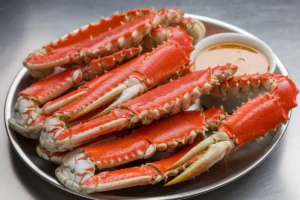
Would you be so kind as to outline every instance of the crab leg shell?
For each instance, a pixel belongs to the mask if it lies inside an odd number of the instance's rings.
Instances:
[[[54,116],[50,117],[47,121],[40,137],[40,143],[41,147],[53,152],[56,151],[66,151],[72,149],[85,143],[99,136],[116,131],[122,130],[130,125],[130,119],[132,114],[129,110],[117,109],[106,115],[100,118],[97,118],[88,122],[78,124],[69,128],[67,128],[64,122]]]
[[[123,24],[141,17],[142,16],[148,15],[153,12],[154,12],[154,8],[138,8],[140,9],[135,9],[126,11],[120,14],[116,13],[112,16],[108,18],[103,18],[100,20],[96,22],[92,23],[72,32],[65,36],[54,42],[52,42],[44,47],[46,49],[50,52],[55,49],[56,49],[76,44],[81,41],[95,36],[111,30],[112,29],[122,25]]]
[[[30,70],[38,70],[43,69],[52,68],[70,63],[79,63],[84,60],[90,61],[91,58],[95,58],[99,56],[105,56],[124,48],[128,48],[132,46],[137,46],[141,40],[144,34],[148,34],[152,26],[151,22],[155,19],[155,14],[150,14],[152,15],[142,17],[134,21],[129,22],[110,31],[97,36],[92,39],[86,39],[76,46],[65,47],[55,50],[54,53],[47,55],[36,55],[28,58],[23,64]],[[125,43],[125,41],[130,41],[130,43]],[[132,33],[136,30],[136,34]],[[139,32],[142,35],[138,35]]]
[[[76,157],[70,157],[69,161],[64,161],[67,165],[62,165],[56,169],[55,173],[58,179],[68,188],[72,190],[77,192],[90,193],[97,191],[105,191],[128,187],[132,186],[139,185],[151,184],[158,174],[152,167],[146,166],[136,167],[118,170],[110,172],[103,172],[97,175],[94,175],[95,170],[95,166],[90,162],[92,161],[86,160],[85,154],[81,154]],[[77,163],[81,163],[82,168],[75,169],[75,171],[71,171],[69,168],[75,164],[73,160]]]
[[[141,128],[137,130],[132,134],[125,138],[98,145],[94,145],[82,148],[82,152],[89,156],[92,161],[97,165],[98,169],[101,169],[118,166],[125,163],[131,162],[138,159],[146,159],[152,156],[157,151],[166,151],[164,150],[172,151],[176,148],[183,145],[190,144],[194,141],[196,137],[204,138],[205,137],[204,133],[208,125],[206,121],[215,120],[219,126],[224,117],[224,113],[223,109],[208,110],[209,113],[214,112],[213,119],[207,117],[206,112],[198,111],[192,111],[186,112],[163,119]]]
[[[168,157],[158,161],[137,167],[126,168],[113,171],[102,172],[96,175],[95,174],[96,169],[91,160],[84,154],[73,151],[66,156],[61,166],[56,169],[55,173],[60,182],[70,189],[77,192],[86,193],[100,192],[142,185],[154,184],[175,175],[184,169],[184,168],[192,163],[194,159],[184,165],[177,168],[171,171],[166,170],[171,166],[187,152],[199,142],[195,142],[195,143],[182,149],[178,152]]]
[[[42,108],[46,114],[51,114],[56,111],[60,108],[72,102],[89,91],[92,88],[98,86],[99,77],[95,77],[104,73],[104,72],[112,69],[118,65],[135,57],[141,53],[141,47],[135,48],[124,49],[119,52],[115,53],[111,55],[96,59],[91,61],[89,65],[77,70],[80,70],[84,80],[93,80],[88,82],[81,86],[77,89],[67,94],[52,101],[47,102]]]
[[[92,145],[85,144],[86,147],[81,147],[82,151],[90,157],[100,170],[111,166],[117,166],[121,164],[130,162],[137,159],[147,158],[153,155],[157,151],[164,151],[166,150],[171,151],[178,146],[192,143],[196,137],[204,138],[204,133],[207,126],[211,129],[214,129],[219,126],[222,121],[226,118],[226,114],[222,108],[211,108],[202,113],[202,111],[191,111],[166,118],[147,126],[134,131],[134,133],[124,138],[124,135],[128,135],[129,131],[120,131],[109,134],[103,135],[97,138],[98,142],[92,141]],[[45,159],[56,163],[60,163],[63,157],[67,152],[63,153],[61,152],[56,154],[38,146],[37,149],[38,154]]]
[[[129,61],[118,67],[96,78],[92,81],[88,83],[89,91],[71,103],[61,108],[53,114],[67,120],[68,120],[72,117],[74,119],[95,109],[110,102],[113,99],[119,96],[125,88],[129,85],[135,84],[135,82],[126,82],[126,81],[132,73],[133,69],[140,65],[145,56],[146,55],[142,55]],[[83,113],[74,117],[78,112]],[[121,84],[125,82],[125,83],[126,84]],[[92,84],[92,87],[89,85]]]
[[[68,152],[69,151],[63,152],[51,152],[43,148],[39,145],[38,145],[36,150],[39,156],[46,160],[50,161],[56,164],[61,164],[62,161],[64,157]],[[129,135],[129,132],[125,130],[121,131],[119,131],[111,133],[112,134],[103,135],[98,138],[97,137],[97,141],[92,141],[89,143],[85,144],[85,146],[93,145],[97,145],[99,144],[108,142],[113,141],[117,139],[123,138],[127,135]]]
[[[148,163],[145,165],[153,167],[156,171],[158,171],[161,177],[159,177],[161,178],[156,180],[163,180],[163,178],[166,182],[170,177],[176,176],[181,172],[185,170],[185,168],[192,164],[200,155],[198,155],[186,162],[182,165],[177,167],[170,170],[171,165],[172,166],[179,160],[188,152],[202,141],[200,140],[201,141],[197,140],[199,141],[194,141],[192,144],[185,147],[184,147],[174,154],[168,157],[161,159],[161,160],[150,163]],[[158,181],[154,182],[157,183]]]
[[[122,169],[109,172],[102,172],[84,181],[81,186],[83,192],[89,192],[87,193],[106,191],[136,186],[140,185],[144,185],[155,184],[163,180],[167,180],[168,178],[176,175],[192,162],[193,160],[189,163],[187,163],[183,166],[178,167],[178,168],[171,171],[166,170],[179,159],[187,152],[199,142],[195,142],[195,143],[182,149],[178,152],[168,157],[158,161],[152,163],[148,163],[139,167],[135,167]]]
[[[78,69],[69,69],[62,72],[53,75],[33,84],[19,93],[20,96],[29,97],[27,98],[33,99],[39,103],[39,105],[43,104],[62,94],[64,92],[71,88],[73,86],[79,83],[82,79],[82,72]]]
[[[178,183],[198,174],[203,172],[215,163],[220,160],[235,147],[238,147],[246,144],[252,140],[258,137],[268,133],[268,131],[273,130],[281,123],[285,123],[288,119],[288,112],[297,105],[296,98],[298,90],[293,82],[287,76],[272,74],[264,74],[260,75],[248,75],[239,77],[228,81],[230,86],[234,80],[234,85],[250,92],[251,84],[257,88],[264,89],[269,92],[269,93],[258,96],[250,100],[234,112],[230,117],[226,119],[220,127],[217,133],[211,136],[215,137],[219,135],[227,136],[220,140],[214,140],[209,144],[204,146],[203,144],[207,142],[206,139],[194,148],[172,167],[176,167],[187,161],[197,154],[205,152],[203,158],[199,159],[194,165],[187,169],[184,173],[177,177],[168,184],[169,185]],[[233,89],[235,95],[237,90]],[[212,159],[212,155],[214,155],[214,159]],[[228,94],[229,90],[225,93]],[[225,91],[223,87],[223,92]]]
[[[49,65],[49,63],[40,63],[46,58],[43,58],[57,53],[55,52],[61,49],[65,50],[70,50],[81,44],[84,41],[89,40],[93,37],[103,34],[109,34],[111,30],[131,21],[139,18],[143,16],[146,16],[153,12],[153,9],[140,9],[138,10],[130,10],[121,14],[115,15],[109,18],[104,18],[101,20],[76,30],[60,39],[47,45],[42,49],[40,49],[30,54],[24,61],[24,65],[28,68],[32,70],[40,70],[41,68],[50,67],[54,67],[59,65],[59,63],[53,63]],[[57,59],[61,59],[58,54]]]
[[[162,19],[170,20],[167,23],[179,22],[184,14],[180,10],[172,9],[164,9],[163,11],[159,11],[156,13],[151,13],[147,15],[141,17],[103,33],[93,37],[85,39],[77,45],[63,47],[58,49],[53,53],[45,56],[41,56],[37,55],[28,57],[24,62],[24,64],[27,68],[35,70],[38,69],[52,68],[56,66],[63,65],[69,63],[76,63],[81,61],[84,59],[89,61],[90,59],[95,57],[108,55],[117,51],[121,49],[130,47],[137,46],[144,36],[148,34],[152,28],[156,28],[160,24]]]
[[[183,172],[176,177],[164,186],[168,186],[173,185],[186,180],[207,170],[216,163],[223,159],[225,156],[227,154],[232,150],[234,145],[233,145],[231,141],[221,141],[210,145],[206,151],[197,154],[197,158],[190,166],[183,170]],[[168,169],[168,171],[172,171],[175,169]],[[171,168],[179,168],[174,166]],[[190,160],[186,161],[190,163]]]
[[[79,83],[82,79],[82,74],[80,69],[69,69],[48,77],[38,82],[33,84],[29,87],[19,93],[20,96],[14,107],[14,116],[8,120],[10,126],[19,133],[24,136],[29,138],[36,139],[39,137],[39,134],[45,122],[48,115],[44,113],[43,109],[40,109],[38,106],[58,96],[73,86]]]
[[[219,108],[209,108],[209,109],[205,111],[205,120],[208,126],[213,130],[217,130],[219,127],[221,122],[227,118],[228,116],[226,112],[224,111],[223,107]]]
[[[185,110],[197,100],[201,95],[205,94],[209,94],[213,86],[226,79],[230,79],[237,69],[237,67],[233,65],[227,64],[227,65],[216,67],[212,69],[208,68],[208,69],[192,73],[166,84],[158,87],[136,98],[121,105],[122,108],[126,108],[130,110],[135,114],[136,118],[141,119],[143,124],[148,124],[152,122],[152,120],[160,118],[160,116],[167,114],[175,114],[183,110]]]
[[[85,78],[85,80],[91,80],[107,71],[109,71],[113,69],[117,66],[141,54],[142,50],[141,46],[137,47],[134,47],[120,50],[120,51],[104,57],[100,57],[96,59],[91,60],[91,61],[83,70],[83,75]]]
[[[103,112],[108,112],[120,104],[133,98],[146,91],[180,70],[183,65],[189,62],[189,55],[193,48],[191,44],[191,38],[183,31],[179,28],[170,27],[168,28],[164,28],[153,30],[161,35],[169,35],[164,41],[166,41],[151,52],[143,54],[143,55],[128,62],[116,69],[109,72],[99,79],[107,80],[104,83],[104,81],[88,93],[76,101],[61,109],[58,113],[63,113],[61,112],[69,113],[70,121],[71,121],[113,100],[118,97],[120,98]]]

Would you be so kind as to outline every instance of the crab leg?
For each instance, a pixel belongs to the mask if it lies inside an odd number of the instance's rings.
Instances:
[[[59,181],[68,188],[76,192],[85,193],[101,192],[106,191],[124,188],[141,185],[155,184],[165,179],[166,181],[170,177],[176,175],[193,162],[193,160],[171,171],[166,170],[171,166],[190,150],[193,147],[199,142],[197,141],[192,144],[182,149],[178,152],[165,159],[137,167],[128,168],[111,171],[102,172],[96,175],[95,176],[96,166],[88,156],[83,153],[78,153],[76,150],[69,153],[64,159],[63,164],[56,169],[55,173]]]
[[[89,140],[97,137],[101,135],[133,126],[140,122],[144,124],[148,124],[164,115],[175,114],[186,109],[191,105],[203,94],[207,94],[211,91],[212,87],[229,78],[234,74],[238,67],[227,64],[228,65],[217,67],[212,69],[208,68],[208,69],[192,73],[154,89],[134,99],[120,105],[119,108],[114,110],[108,114],[101,117],[96,118],[85,123],[79,124],[69,128],[66,127],[65,123],[55,116],[48,119],[45,125],[40,138],[40,146],[52,152],[70,150],[84,143]]]
[[[82,77],[80,70],[76,69],[69,69],[57,74],[53,75],[34,84],[19,93],[20,96],[14,108],[14,117],[9,119],[9,123],[13,129],[26,137],[33,138],[38,138],[43,122],[44,123],[47,116],[43,114],[43,110],[38,107],[53,98],[55,98],[74,85],[78,84],[81,81]]]
[[[33,76],[40,77],[47,75],[49,70],[43,68],[48,67],[54,68],[48,65],[59,66],[59,63],[39,63],[48,56],[55,54],[61,49],[70,49],[71,51],[73,45],[74,50],[83,41],[102,34],[109,33],[111,29],[117,28],[117,27],[139,18],[145,16],[149,15],[155,11],[149,7],[145,9],[140,9],[130,10],[120,14],[116,14],[109,18],[104,18],[98,21],[99,22],[92,23],[74,31],[64,36],[56,41],[50,43],[42,48],[30,53],[28,57],[24,60],[23,64],[29,69]],[[58,53],[57,58],[58,62],[61,57]]]
[[[269,131],[275,129],[281,123],[285,123],[288,119],[288,114],[291,109],[297,106],[296,97],[298,93],[298,90],[293,82],[287,76],[272,74],[263,74],[261,75],[248,75],[237,77],[225,82],[221,85],[220,89],[215,89],[225,96],[230,95],[237,95],[239,92],[246,93],[253,91],[257,91],[260,89],[267,91],[267,94],[260,95],[250,100],[245,104],[239,108],[227,119],[224,122],[216,133],[212,137],[216,138],[207,142],[208,138],[201,142],[191,150],[175,164],[171,169],[180,166],[192,158],[197,155],[201,155],[192,165],[181,174],[166,185],[176,184],[203,172],[221,159],[235,148],[246,144],[256,138],[265,135]]]
[[[98,82],[99,78],[97,77],[105,72],[111,70],[118,65],[135,57],[141,53],[141,48],[133,48],[125,49],[121,51],[111,55],[96,59],[91,61],[87,66],[80,68],[84,82],[85,81],[93,80],[88,82],[81,86],[77,89],[59,98],[49,102],[44,105],[43,109],[46,114],[52,114],[60,108],[72,102],[89,91],[91,89],[99,84]]]
[[[227,116],[226,115],[223,111],[223,107],[222,109],[216,108],[212,108],[210,109],[205,111],[206,120],[212,130],[217,129],[218,125],[219,127],[220,120],[224,120],[222,119]],[[36,150],[37,150],[38,155],[46,160],[53,162],[57,164],[60,164],[63,158],[69,151],[61,152],[52,152],[47,150],[39,145],[38,145]],[[90,142],[92,146],[99,143],[103,143],[108,141],[112,141],[118,139],[123,138],[131,133],[130,131],[125,129],[125,130],[118,131],[108,134],[103,135]],[[90,120],[91,116],[94,116],[93,112],[88,114],[83,116],[84,117],[79,118],[77,122],[75,121],[73,125],[75,125],[81,122]],[[186,111],[190,111],[199,110],[199,102],[197,101]],[[84,144],[85,148],[88,144]],[[99,112],[97,111],[97,109],[95,113]]]
[[[26,137],[30,138],[37,139],[41,130],[42,126],[47,118],[55,111],[78,98],[90,90],[98,82],[94,78],[94,80],[83,85],[76,90],[65,95],[49,103],[49,101],[59,96],[73,87],[77,86],[83,81],[91,80],[95,75],[99,75],[121,63],[130,59],[140,54],[142,48],[131,48],[129,49],[125,49],[112,55],[94,60],[87,66],[75,69],[68,69],[48,77],[38,82],[33,84],[19,93],[20,97],[15,105],[14,112],[15,113],[14,117],[9,119],[10,126],[19,133]],[[38,106],[45,104],[42,108]]]
[[[94,32],[90,32],[90,27],[84,28],[84,34],[81,34],[79,30],[75,35],[79,35],[61,43],[64,44],[48,46],[42,50],[40,50],[36,53],[31,54],[25,59],[24,64],[28,69],[34,72],[43,69],[54,68],[54,67],[71,63],[89,62],[93,58],[105,56],[118,51],[121,49],[137,46],[148,33],[159,25],[166,25],[178,22],[183,18],[183,12],[177,9],[163,9],[157,12],[149,12],[152,10],[147,9],[143,10],[128,11],[120,15],[114,16],[107,20],[102,20],[95,25]],[[104,26],[104,30],[98,31],[101,26]]]
[[[50,161],[56,164],[61,164],[64,157],[68,152],[50,152],[43,148],[38,145],[36,150],[39,156],[46,160]],[[130,134],[130,132],[126,130],[121,130],[123,131],[119,131],[111,133],[112,134],[103,135],[98,138],[97,137],[97,141],[92,141],[89,143],[85,144],[86,147],[90,145],[96,145],[109,142],[112,141],[123,138]],[[218,113],[214,114],[217,115]]]
[[[222,109],[212,108],[206,112],[198,111],[191,111],[169,117],[155,122],[147,126],[140,128],[127,137],[109,142],[81,148],[81,152],[85,153],[96,164],[98,169],[101,169],[118,166],[139,159],[146,159],[152,156],[157,151],[167,151],[171,152],[176,148],[184,145],[193,143],[196,137],[204,139],[204,133],[207,127],[217,130],[222,120],[224,120],[226,116]]]

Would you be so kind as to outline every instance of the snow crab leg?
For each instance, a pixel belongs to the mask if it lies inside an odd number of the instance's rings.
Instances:
[[[117,131],[110,134],[99,136],[96,141],[92,141],[89,143],[85,144],[85,147],[92,145],[98,145],[104,143],[110,142],[115,140],[119,140],[123,138],[124,138],[130,134],[130,132],[126,130],[121,130],[123,131]],[[65,151],[67,152],[52,152],[45,150],[47,149],[42,148],[38,145],[36,149],[37,152],[39,156],[46,160],[50,161],[56,164],[61,164],[65,155],[69,152]]]
[[[117,14],[107,19],[103,19],[73,32],[55,42],[51,43],[40,49],[32,53],[25,59],[23,63],[31,72],[33,76],[40,77],[50,73],[48,72],[55,67],[69,64],[84,63],[82,62],[89,63],[91,59],[106,56],[126,48],[137,47],[146,35],[152,30],[156,28],[160,25],[167,26],[170,24],[179,23],[183,17],[183,12],[178,9],[162,9],[155,13],[153,9],[140,9],[130,10],[121,14]]]
[[[266,94],[260,95],[250,100],[234,112],[230,117],[226,119],[214,135],[223,135],[223,140],[216,140],[206,141],[207,139],[201,142],[193,148],[184,156],[169,169],[174,169],[198,155],[199,155],[195,162],[181,174],[171,181],[166,185],[172,185],[188,179],[203,172],[220,160],[226,155],[235,149],[246,144],[256,138],[264,135],[268,133],[268,131],[273,130],[281,123],[285,123],[288,119],[288,114],[291,109],[297,106],[296,97],[298,93],[298,90],[295,84],[286,76],[274,74],[255,75],[248,75],[236,77],[228,81],[223,82],[220,87],[215,89],[214,93],[223,95],[225,97],[228,95],[236,95],[263,90],[267,92]]]
[[[115,189],[118,186],[117,179],[109,182],[110,187],[94,182],[100,175],[96,175],[95,171],[101,170],[106,168],[115,167],[139,159],[146,159],[150,157],[157,151],[167,151],[171,152],[176,148],[188,144],[192,144],[196,138],[205,139],[205,130],[209,129],[216,130],[227,115],[222,109],[217,108],[213,108],[204,112],[200,111],[187,111],[155,122],[147,126],[140,128],[127,137],[109,142],[85,147],[75,150],[65,156],[61,165],[56,171],[56,175],[63,184],[75,191],[92,192],[97,187],[96,191],[100,191],[104,189],[105,190]],[[148,165],[149,167],[165,169],[169,166],[167,160],[163,161],[159,161]],[[119,187],[126,187],[140,184],[139,180],[135,182],[135,178],[141,179],[141,173],[136,178],[132,177],[128,179],[124,179],[127,183]],[[169,177],[169,175],[163,174],[163,170],[160,170],[161,175],[160,179]],[[87,182],[89,182],[89,190],[85,187]],[[118,174],[118,171],[109,173]],[[139,169],[140,167],[134,168]]]

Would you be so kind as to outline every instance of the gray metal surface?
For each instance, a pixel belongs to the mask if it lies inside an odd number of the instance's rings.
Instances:
[[[20,62],[30,51],[59,36],[88,22],[96,19],[101,15],[109,15],[115,10],[123,10],[135,7],[143,7],[154,4],[156,8],[168,6],[178,7],[187,12],[209,16],[229,22],[244,28],[259,37],[272,47],[275,52],[285,64],[290,72],[294,81],[299,85],[299,70],[297,70],[299,50],[299,40],[298,36],[299,28],[299,2],[281,4],[275,1],[265,2],[228,2],[224,4],[212,1],[206,2],[174,1],[154,2],[148,3],[130,2],[126,3],[110,1],[106,3],[89,1],[85,2],[70,1],[58,2],[47,2],[29,1],[17,3],[12,2],[0,3],[0,23],[1,27],[0,38],[0,59],[2,64],[0,77],[1,91],[1,103],[4,104],[5,95],[13,78],[21,66]],[[299,167],[299,155],[300,151],[298,143],[300,138],[296,121],[299,116],[299,109],[295,109],[286,135],[272,154],[259,167],[240,179],[222,188],[201,196],[201,199],[298,199],[300,195],[298,190],[300,174],[296,172]],[[11,147],[6,137],[2,119],[0,119],[3,134],[0,140],[1,169],[0,178],[0,195],[9,199],[77,199],[77,197],[57,189],[36,176],[18,157]],[[138,189],[138,193],[151,193],[151,187]],[[208,175],[202,178],[212,178]],[[249,148],[256,148],[254,145]]]

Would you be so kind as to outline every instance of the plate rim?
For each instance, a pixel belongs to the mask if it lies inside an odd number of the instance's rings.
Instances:
[[[37,175],[49,183],[60,189],[77,196],[84,197],[84,198],[97,200],[98,199],[109,199],[130,198],[130,197],[102,194],[101,193],[102,197],[96,197],[85,194],[76,193],[70,190],[65,187],[55,179],[47,174],[37,166],[35,165],[21,148],[18,143],[18,140],[15,132],[10,130],[8,122],[8,119],[11,115],[9,106],[11,106],[14,94],[15,93],[11,91],[15,91],[19,83],[26,73],[27,69],[23,66],[18,72],[14,78],[10,86],[5,99],[4,110],[4,122],[7,135],[14,149],[21,158],[27,165],[30,169],[34,171]],[[137,199],[146,199],[148,200],[188,198],[206,193],[219,188],[226,185],[243,176],[252,170],[268,157],[277,145],[285,133],[288,126],[290,119],[282,127],[281,133],[278,138],[270,148],[265,152],[263,156],[250,165],[245,169],[238,172],[231,177],[218,183],[214,183],[213,186],[204,189],[199,188],[177,194],[164,196],[140,198],[134,198]],[[186,13],[184,17],[188,17],[216,25],[230,30],[236,32],[252,37],[257,38],[257,37],[245,30],[236,26],[220,20],[200,15]],[[287,70],[282,62],[274,52],[277,68],[279,68],[283,75],[290,76]],[[292,111],[289,112],[289,119],[291,116]]]

